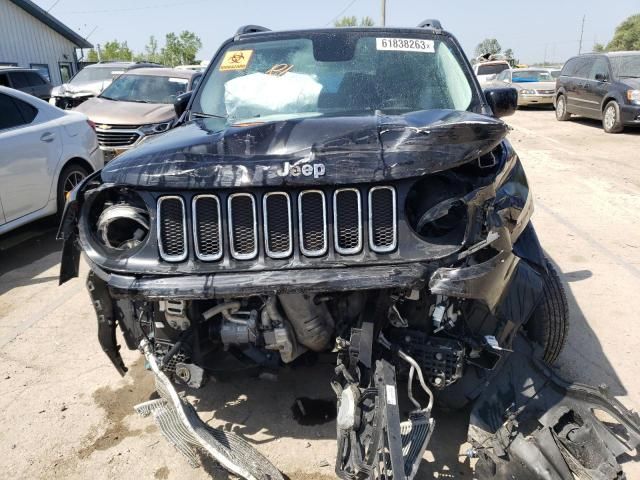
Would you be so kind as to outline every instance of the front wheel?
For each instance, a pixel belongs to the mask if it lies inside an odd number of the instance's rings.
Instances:
[[[567,298],[558,274],[551,262],[547,259],[546,271],[543,275],[543,297],[526,326],[526,330],[529,337],[544,348],[544,360],[549,364],[553,364],[558,357],[566,341],[569,328],[569,318]]]
[[[556,115],[556,119],[559,121],[566,121],[571,118],[571,114],[567,112],[567,108],[566,97],[562,94],[557,97],[555,109]]]
[[[72,190],[83,180],[87,177],[88,173],[84,167],[76,164],[72,164],[65,167],[62,171],[59,178],[57,190],[57,209],[58,215],[62,214],[67,199]]]
[[[610,133],[619,133],[623,131],[624,127],[621,120],[620,108],[616,101],[611,100],[606,106],[604,110],[602,123],[605,132]]]

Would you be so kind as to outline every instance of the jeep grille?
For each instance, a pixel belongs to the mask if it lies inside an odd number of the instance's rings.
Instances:
[[[263,193],[203,194],[196,195],[190,200],[191,211],[189,217],[192,223],[189,228],[193,235],[194,257],[202,261],[214,261],[222,259],[227,251],[234,260],[254,260],[262,250],[267,258],[279,259],[291,257],[297,247],[299,255],[313,258],[328,255],[331,238],[334,251],[341,255],[355,255],[361,252],[365,243],[363,234],[368,233],[368,246],[371,251],[379,253],[390,253],[397,247],[397,231],[396,192],[392,186],[378,186],[366,191],[355,188],[341,188],[331,192],[320,190],[304,190],[298,193],[277,191]],[[161,196],[158,201],[158,240],[161,257],[166,261],[184,261],[187,256],[187,232],[185,204],[180,196]]]

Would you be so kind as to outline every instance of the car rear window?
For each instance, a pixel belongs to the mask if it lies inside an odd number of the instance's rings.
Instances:
[[[24,72],[27,78],[27,80],[31,86],[36,86],[45,84],[45,81],[38,73],[34,72]]]
[[[498,64],[480,65],[478,68],[478,75],[487,75],[498,74],[507,69],[510,68],[508,64]]]

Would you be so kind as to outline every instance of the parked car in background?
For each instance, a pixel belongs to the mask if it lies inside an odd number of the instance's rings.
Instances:
[[[538,69],[542,70],[547,71],[551,76],[555,81],[560,75],[560,74],[562,67],[541,67]]]
[[[505,70],[498,75],[493,83],[497,86],[512,86],[518,90],[518,106],[543,105],[553,105],[555,89],[555,80],[551,75],[547,69],[528,68],[526,69],[513,69]]]
[[[505,60],[495,60],[491,61],[485,61],[476,63],[473,67],[473,70],[481,84],[484,84],[492,81],[502,72],[510,68],[510,64]]]
[[[601,120],[606,133],[621,133],[626,126],[640,126],[640,51],[630,51],[628,52],[613,52],[601,54],[587,54],[571,58],[565,65],[557,82],[555,99],[556,107],[556,118],[560,121],[566,121],[574,114]]]
[[[142,62],[106,62],[89,65],[78,72],[69,82],[54,88],[51,94],[51,98],[50,103],[64,109],[70,109],[75,107],[90,98],[98,95],[118,76],[123,73],[132,69],[141,68],[160,67],[161,65],[152,63]]]
[[[209,63],[209,61],[202,60],[199,64],[185,65],[179,65],[175,67],[176,69],[183,70],[192,70],[202,72],[206,69]]]
[[[23,92],[0,86],[0,234],[42,217],[61,212],[67,196],[74,187],[90,173],[103,167],[103,155],[98,146],[96,135],[86,116],[75,112],[66,112]]]
[[[53,85],[36,70],[16,67],[0,67],[0,86],[12,88],[29,94],[47,101],[51,96]]]
[[[175,118],[173,104],[178,96],[193,89],[201,77],[202,73],[190,70],[181,70],[166,68],[140,68],[126,72],[120,76],[97,97],[88,100],[74,110],[85,113],[95,124],[100,147],[104,152],[107,161],[124,151],[135,146],[148,136],[164,132],[169,129]]]

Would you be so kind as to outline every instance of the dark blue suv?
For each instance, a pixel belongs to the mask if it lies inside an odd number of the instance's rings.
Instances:
[[[640,125],[640,52],[615,52],[599,54],[587,54],[571,58],[565,64],[557,81],[555,101],[556,109],[556,118],[560,121],[566,121],[574,114],[601,120],[606,133],[621,133],[626,126]]]

